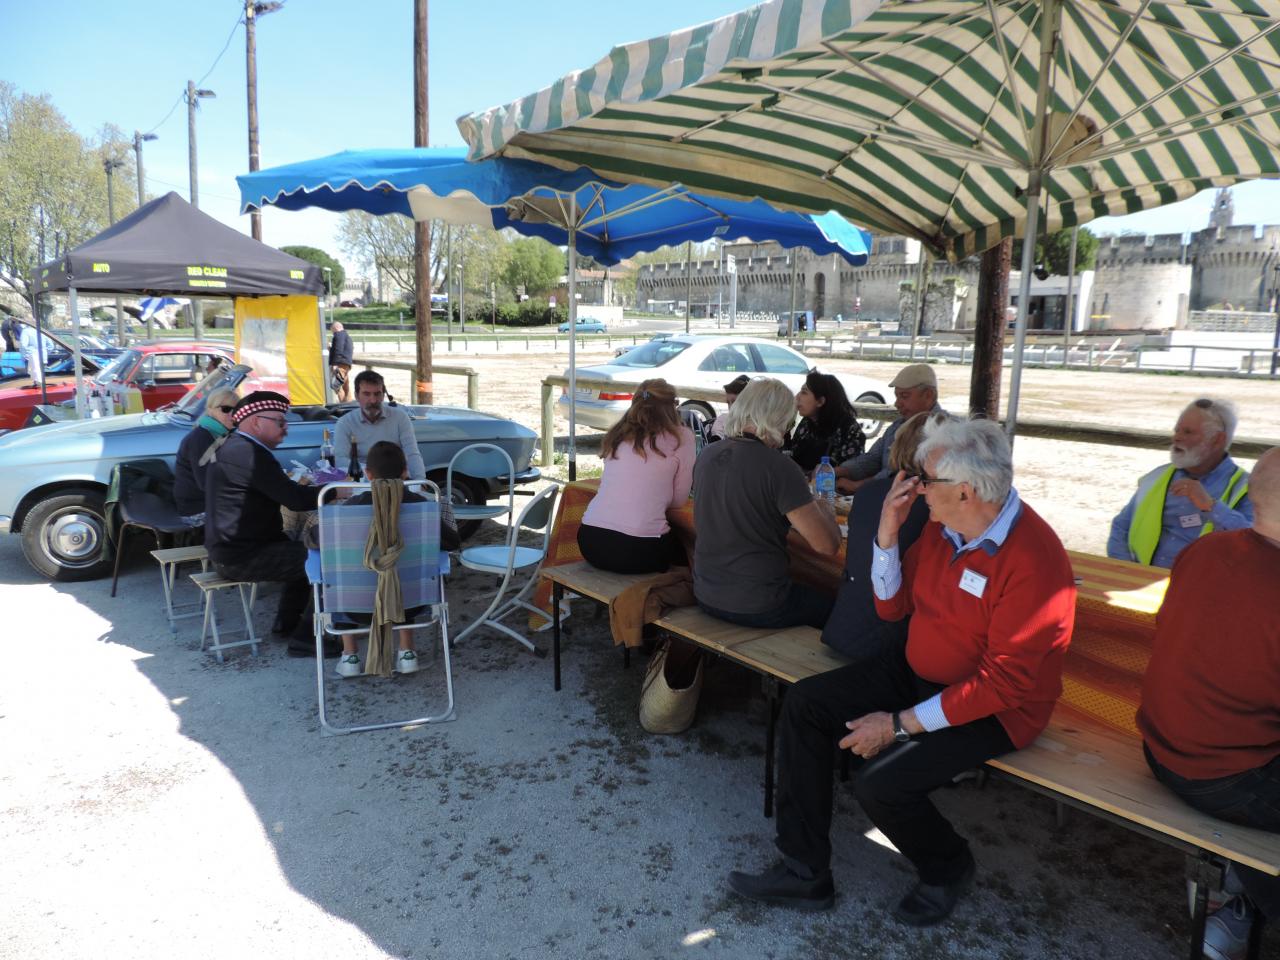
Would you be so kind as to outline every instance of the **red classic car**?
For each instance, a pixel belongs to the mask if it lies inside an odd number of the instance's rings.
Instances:
[[[193,385],[202,379],[212,364],[222,360],[233,362],[233,352],[226,346],[206,341],[164,341],[132,345],[87,379],[101,390],[107,390],[115,383],[139,389],[145,410],[154,410],[181,399]],[[34,406],[43,403],[55,404],[74,399],[74,377],[56,376],[47,379],[47,402],[40,387],[27,378],[7,381],[0,391],[0,430],[17,430],[25,425]]]

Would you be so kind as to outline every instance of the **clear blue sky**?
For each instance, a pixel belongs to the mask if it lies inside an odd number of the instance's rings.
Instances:
[[[234,175],[247,171],[244,27],[236,27],[243,6],[235,0],[114,0],[107,4],[82,0],[47,0],[40,4],[0,0],[0,16],[7,37],[0,75],[28,93],[46,93],[81,134],[90,135],[110,121],[126,132],[154,130],[160,139],[143,147],[148,191],[188,190],[186,107],[176,101],[190,78],[218,95],[201,103],[198,119],[201,209],[248,232],[248,217],[239,217]],[[412,0],[288,0],[282,10],[261,18],[257,30],[261,159],[264,167],[350,149],[412,145]],[[511,100],[600,59],[613,44],[653,36],[730,13],[749,5],[750,0],[642,0],[636,4],[605,0],[435,0],[430,9],[430,132],[432,145],[463,145],[454,122],[459,115]],[[316,211],[295,213],[268,211],[264,217],[264,239],[274,245],[309,243],[341,256],[334,238],[337,216]],[[1206,227],[1212,196],[1129,217],[1094,221],[1094,231],[1179,232]],[[1235,188],[1236,222],[1280,223],[1280,182],[1257,182]]]

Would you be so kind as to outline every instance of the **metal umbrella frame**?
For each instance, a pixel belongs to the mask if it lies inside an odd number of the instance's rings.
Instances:
[[[576,265],[580,251],[610,266],[639,251],[668,244],[719,237],[778,241],[785,247],[805,246],[819,254],[834,253],[857,267],[867,262],[871,237],[836,214],[811,215],[777,210],[763,201],[701,197],[680,184],[664,183],[654,187],[618,183],[580,166],[568,171],[529,161],[497,159],[480,163],[467,162],[464,149],[418,148],[407,150],[351,151],[238,176],[243,210],[272,205],[288,209],[319,207],[335,211],[361,210],[379,215],[399,213],[420,221],[438,219],[455,224],[474,224],[511,229],[568,247],[569,389],[570,404],[569,477],[576,480],[576,360],[577,322]]]
[[[919,238],[941,257],[967,257],[1013,235],[1028,238],[1023,251],[1008,420],[1011,437],[1016,423],[1034,244],[1044,205],[1046,231],[1175,202],[1207,188],[1280,173],[1280,0],[771,0],[737,14],[647,41],[615,47],[603,60],[520,100],[459,119],[474,159],[496,156],[535,159],[559,166],[585,164],[607,178],[640,183],[681,182],[700,193],[761,198],[783,209],[836,211],[869,228]]]

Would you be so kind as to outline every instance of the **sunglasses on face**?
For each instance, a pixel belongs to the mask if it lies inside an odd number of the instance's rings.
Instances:
[[[229,414],[233,412],[235,408],[234,405],[220,405],[214,408],[225,414]]]
[[[959,481],[952,479],[937,477],[931,477],[924,473],[919,473],[916,478],[921,488],[926,488],[932,484],[945,484],[958,483]]]
[[[287,422],[285,418],[281,417],[282,418],[269,417],[262,415],[258,415],[260,419],[273,423],[279,427],[284,428]]]

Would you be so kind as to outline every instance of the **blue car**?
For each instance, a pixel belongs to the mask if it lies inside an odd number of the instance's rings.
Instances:
[[[96,419],[66,421],[24,429],[0,436],[0,533],[21,534],[24,553],[31,566],[49,579],[61,581],[91,580],[111,573],[103,557],[105,498],[113,466],[123,461],[161,457],[172,467],[179,444],[204,411],[205,398],[220,388],[237,388],[251,376],[251,367],[233,364],[210,373],[178,403],[158,411]],[[521,484],[539,480],[541,471],[529,465],[537,436],[533,431],[503,417],[462,408],[404,405],[411,416],[428,477],[443,487],[448,462],[464,445],[484,441],[499,445],[509,454],[516,468],[515,477],[454,475],[454,497],[456,502],[479,504],[506,491],[509,483]],[[324,429],[333,432],[337,418],[355,405],[293,407],[288,415],[289,435],[273,454],[287,469],[294,460],[310,465],[318,459]]]
[[[578,317],[576,327],[578,333],[602,333],[606,332],[606,326],[602,321],[592,318]],[[570,329],[570,323],[567,321],[558,326],[558,333],[567,333]]]

